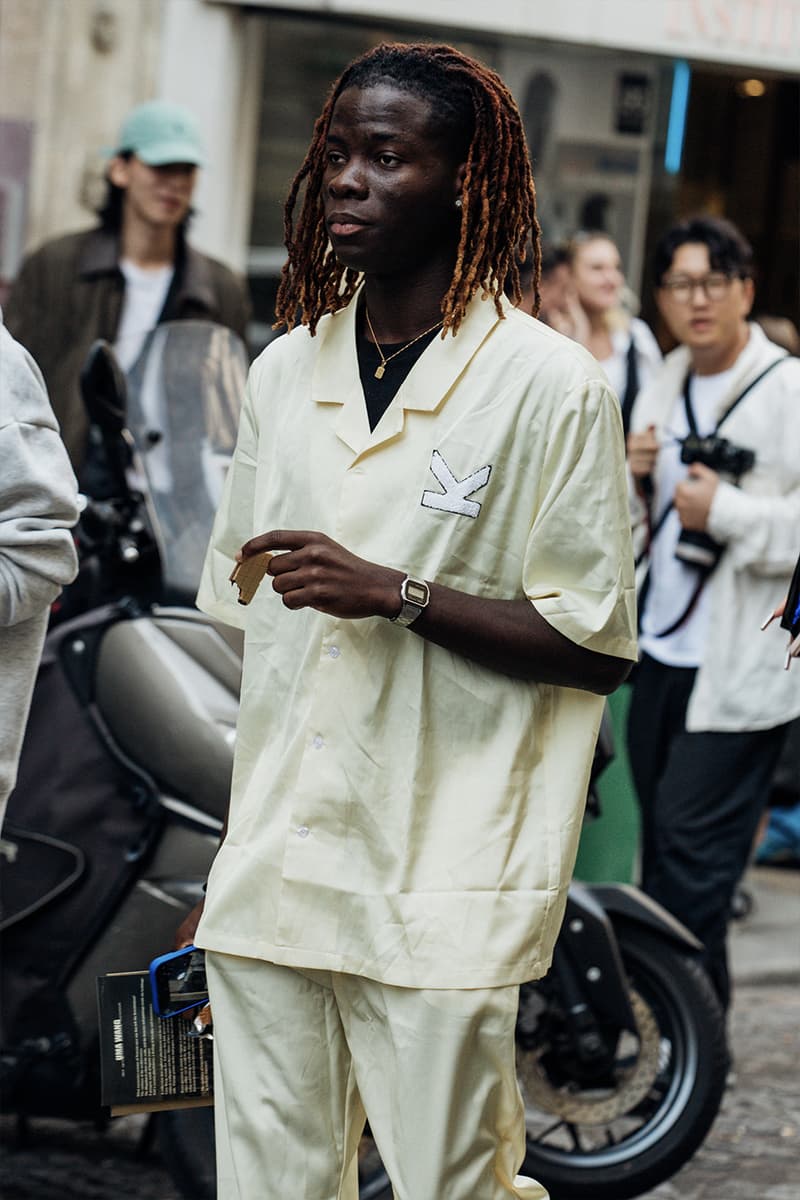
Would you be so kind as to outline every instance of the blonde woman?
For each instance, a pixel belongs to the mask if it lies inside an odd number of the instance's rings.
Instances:
[[[580,232],[569,242],[568,251],[574,289],[574,306],[573,337],[589,350],[603,369],[620,401],[626,434],[635,396],[661,362],[662,355],[654,336],[645,322],[631,315],[623,302],[625,283],[619,251],[611,238],[603,232]]]

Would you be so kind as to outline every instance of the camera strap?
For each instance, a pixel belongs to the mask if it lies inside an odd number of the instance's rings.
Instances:
[[[626,378],[625,391],[622,398],[621,407],[624,434],[626,438],[629,431],[630,421],[634,402],[639,390],[639,377],[636,346],[632,330],[630,341],[626,356]]]
[[[654,635],[659,638],[671,635],[686,621],[694,610],[706,583],[713,571],[713,566],[710,571],[698,568],[698,578],[689,601],[680,616],[665,629]],[[713,431],[714,436],[718,433],[723,423],[757,384],[777,366],[785,360],[783,356],[772,362],[753,379],[746,386],[729,405],[718,420]],[[647,545],[636,560],[636,567],[648,555],[655,537],[662,528],[674,506],[674,501],[670,499],[650,531]],[[692,372],[688,371],[685,379],[683,389],[683,398],[688,426],[692,434],[698,435],[697,423],[691,401],[691,386]],[[649,580],[649,571],[640,591],[639,612],[643,611]]]
[[[734,410],[756,385],[777,366],[785,360],[781,357],[770,364],[763,370],[737,395],[718,420],[712,434],[717,433],[725,420],[731,415]],[[648,554],[653,541],[663,526],[674,505],[671,499],[660,514],[650,531],[646,547],[635,560],[637,568]],[[692,433],[697,435],[698,431],[694,412],[691,401],[691,385],[692,371],[686,375],[683,387],[683,396],[687,422]]]
[[[701,594],[712,571],[700,571],[689,600],[680,616],[667,627],[650,636],[657,638],[664,638],[675,632],[690,617],[698,602]],[[644,605],[649,585],[650,577],[648,572],[640,592],[638,609],[640,614],[644,612]]]
[[[719,418],[713,431],[713,435],[717,434],[723,424],[741,402],[759,382],[776,367],[784,361],[784,355],[771,363],[756,376],[735,398]],[[688,425],[692,434],[699,435],[695,416],[691,401],[691,381],[693,372],[689,371],[686,376],[683,389],[684,406]]]

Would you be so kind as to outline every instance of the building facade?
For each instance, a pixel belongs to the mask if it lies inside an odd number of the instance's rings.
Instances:
[[[101,147],[112,141],[120,119],[132,104],[155,95],[186,104],[197,113],[208,143],[209,163],[198,190],[193,238],[200,247],[247,271],[255,302],[254,344],[269,338],[274,296],[282,259],[282,201],[331,80],[353,56],[381,40],[446,40],[484,59],[503,76],[520,104],[534,163],[544,234],[556,241],[584,226],[605,228],[620,246],[630,284],[650,313],[646,264],[654,238],[674,217],[701,210],[727,215],[753,240],[760,266],[759,309],[798,321],[800,182],[800,0],[573,0],[561,5],[532,0],[282,0],[24,0],[0,0],[0,273],[10,281],[23,249],[61,230],[89,223],[102,174]]]

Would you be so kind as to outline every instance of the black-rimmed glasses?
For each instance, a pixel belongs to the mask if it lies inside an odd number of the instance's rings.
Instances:
[[[686,275],[676,275],[662,280],[661,287],[677,302],[682,304],[690,302],[694,295],[695,289],[699,287],[709,301],[722,301],[726,296],[734,277],[723,272],[712,272],[702,277],[693,277]]]

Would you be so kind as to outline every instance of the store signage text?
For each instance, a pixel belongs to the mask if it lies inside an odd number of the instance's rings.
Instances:
[[[666,15],[666,34],[671,39],[683,42],[710,41],[720,46],[741,47],[757,47],[761,50],[787,51],[800,44],[800,0],[667,0]]]

